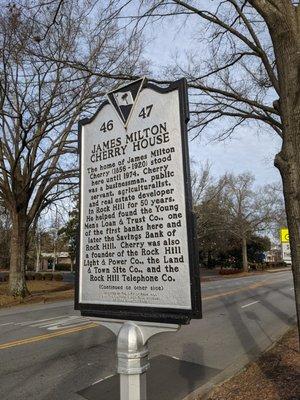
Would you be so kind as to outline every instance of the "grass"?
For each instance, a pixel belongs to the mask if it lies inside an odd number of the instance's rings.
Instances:
[[[8,283],[0,283],[0,308],[12,306],[22,304],[28,304],[32,303],[45,302],[68,299],[72,299],[74,295],[73,285],[58,281],[34,281],[27,281],[27,286],[30,293],[31,294],[24,299],[20,298],[15,298],[9,294],[8,287]]]

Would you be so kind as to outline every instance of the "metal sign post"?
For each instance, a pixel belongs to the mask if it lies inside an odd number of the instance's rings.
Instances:
[[[120,400],[147,400],[147,394],[146,373],[150,366],[148,355],[149,353],[147,343],[150,338],[156,334],[173,331],[174,332],[180,329],[180,325],[140,322],[97,319],[91,319],[92,321],[104,326],[111,330],[117,337],[117,371],[120,377]]]

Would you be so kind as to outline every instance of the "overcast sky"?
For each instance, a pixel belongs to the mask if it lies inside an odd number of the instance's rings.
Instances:
[[[204,163],[207,159],[212,165],[212,173],[216,176],[221,175],[226,172],[241,173],[246,171],[254,173],[257,185],[263,185],[268,183],[280,181],[280,176],[278,171],[273,164],[275,154],[280,150],[281,142],[280,138],[274,133],[260,131],[259,134],[256,126],[251,127],[245,127],[238,129],[231,139],[221,142],[211,142],[207,134],[190,142],[190,153],[193,160]],[[173,64],[176,53],[180,57],[185,57],[185,52],[191,48],[195,51],[204,51],[201,47],[201,40],[199,40],[201,26],[198,19],[190,19],[186,25],[180,27],[176,24],[174,19],[166,20],[160,21],[147,31],[147,38],[151,38],[151,42],[146,47],[146,56],[151,59],[152,67],[154,71],[158,74],[168,65]]]

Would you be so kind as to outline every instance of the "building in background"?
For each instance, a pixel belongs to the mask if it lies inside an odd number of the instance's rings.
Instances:
[[[68,252],[58,252],[56,253],[41,253],[40,260],[40,264],[39,271],[48,271],[61,270],[59,271],[67,270],[65,271],[71,270],[71,259]]]
[[[265,262],[272,263],[278,263],[282,261],[282,252],[280,247],[278,246],[272,246],[270,250],[265,252]]]

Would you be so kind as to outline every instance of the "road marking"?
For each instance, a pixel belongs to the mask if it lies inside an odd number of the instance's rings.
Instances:
[[[46,328],[51,331],[62,329],[66,329],[77,326],[85,325],[88,322],[82,317],[77,317],[73,319],[59,321],[53,324],[42,326],[39,327],[42,328]]]
[[[213,295],[202,297],[202,300],[208,300],[226,296],[229,295],[239,293],[243,291],[251,289],[255,289],[259,287],[264,286],[267,284],[269,284],[274,283],[270,280],[267,280],[257,283],[244,287],[237,289],[236,289],[222,293],[220,293]]]
[[[68,315],[61,315],[63,316],[59,316],[45,319],[37,320],[28,321],[17,323],[14,324],[17,325],[23,326],[35,324],[37,323],[49,321],[57,319],[66,317]]]
[[[72,328],[64,329],[58,332],[55,332],[43,335],[15,341],[2,344],[0,344],[0,350],[21,345],[49,339],[67,334],[81,331],[86,330],[99,326],[99,324],[93,323],[89,323],[85,326],[79,326]],[[267,280],[241,288],[226,292],[208,296],[202,298],[202,300],[207,300],[226,296],[232,294],[238,293],[246,290],[253,289],[263,286],[267,284],[278,283],[271,280]],[[48,319],[46,320],[54,319],[59,317],[58,317]],[[35,321],[31,321],[32,324]]]
[[[105,380],[114,376],[114,374],[112,374],[104,378],[102,378],[98,380],[93,383],[92,383],[91,387],[92,386]]]
[[[66,318],[60,318],[52,319],[52,321],[46,321],[42,323],[33,324],[30,326],[34,327],[43,328],[48,328],[54,326],[63,325],[69,323],[74,323],[76,320],[81,319],[82,322],[82,317],[74,316],[70,316]],[[86,324],[86,321],[85,322]]]
[[[69,328],[82,325],[87,323],[83,317],[77,316],[70,316],[66,315],[63,315],[55,317],[44,319],[27,321],[19,322],[11,322],[0,324],[0,326],[5,326],[10,325],[26,327],[27,326],[41,328],[45,328],[48,330],[55,330]]]
[[[280,279],[280,277],[278,278],[277,276],[276,279],[277,277],[276,282],[281,282],[279,283],[284,282],[290,280],[290,278],[289,277],[284,279]]]
[[[0,324],[0,326],[5,326],[14,324],[14,322],[8,322],[10,323],[6,323]]]
[[[250,303],[249,303],[245,305],[241,306],[241,308],[245,308],[257,303],[259,303],[259,301],[255,301]]]
[[[41,341],[64,335],[74,333],[93,328],[94,328],[100,325],[93,323],[89,323],[84,326],[72,328],[70,329],[57,332],[50,333],[38,336],[36,336],[24,339],[18,340],[13,341],[1,344],[0,345],[0,350],[8,349],[9,348]]]

